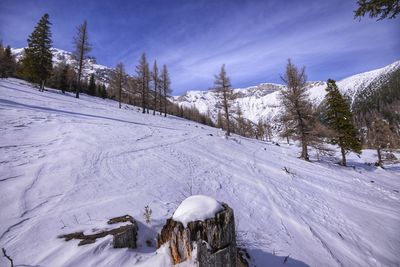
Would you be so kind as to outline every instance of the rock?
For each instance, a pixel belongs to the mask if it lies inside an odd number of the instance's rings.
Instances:
[[[193,244],[197,244],[197,259],[200,267],[215,266],[232,266],[236,267],[237,261],[237,255],[234,216],[233,210],[227,204],[222,203],[224,209],[215,214],[214,218],[207,219],[203,221],[188,222],[186,229],[181,222],[174,221],[172,218],[168,219],[157,239],[157,248],[170,241],[171,256],[174,264],[182,262],[190,258],[193,250]]]

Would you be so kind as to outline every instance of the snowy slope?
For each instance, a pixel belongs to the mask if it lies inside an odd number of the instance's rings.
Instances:
[[[88,78],[93,73],[97,79],[102,82],[107,84],[111,73],[112,69],[103,65],[97,64],[96,60],[92,58],[88,58],[84,66],[83,73],[84,77]],[[53,48],[51,49],[53,56],[53,64],[57,65],[63,62],[70,65],[76,65],[76,61],[73,58],[72,53],[58,48]],[[24,48],[12,48],[11,50],[17,61],[21,60],[24,54]]]
[[[269,119],[274,119],[275,116],[280,113],[279,106],[279,101],[278,97],[280,89],[284,88],[284,85],[267,83],[247,88],[235,89],[234,92],[239,93],[237,98],[233,104],[233,109],[240,104],[244,117],[256,123],[260,118]],[[373,83],[385,82],[388,75],[394,71],[400,69],[400,61],[396,61],[388,66],[378,69],[348,77],[337,82],[337,84],[342,93],[348,96],[353,100],[359,92],[365,89],[369,84]],[[174,102],[187,107],[196,106],[200,112],[211,115],[216,120],[218,111],[221,108],[217,96],[212,91],[188,91],[185,95],[171,98]],[[307,86],[311,98],[314,103],[319,104],[323,99],[325,95],[326,82],[320,81],[318,82],[309,82]]]
[[[0,80],[0,175],[0,246],[5,248],[16,264],[34,266],[169,266],[168,249],[164,247],[157,251],[145,245],[145,240],[154,238],[165,222],[173,213],[183,199],[191,194],[203,194],[227,203],[234,209],[239,243],[247,248],[256,266],[399,266],[400,234],[400,164],[390,165],[384,170],[364,164],[375,160],[375,151],[365,150],[360,158],[351,154],[348,161],[353,167],[345,168],[334,164],[335,160],[327,158],[320,162],[305,162],[297,158],[298,148],[293,145],[277,145],[239,137],[225,139],[219,130],[174,117],[166,118],[139,113],[136,108],[124,105],[123,109],[118,109],[116,102],[83,96],[79,99],[53,91],[39,92],[21,80]],[[139,222],[139,249],[112,249],[110,237],[100,239],[96,243],[78,247],[76,241],[65,242],[56,236],[81,230],[88,232],[104,226],[108,218],[131,213]],[[151,225],[147,225],[142,215],[145,204],[153,210]],[[9,266],[7,260],[0,256],[0,266]],[[289,255],[288,261],[283,265],[284,258]],[[290,173],[283,171],[285,166]]]

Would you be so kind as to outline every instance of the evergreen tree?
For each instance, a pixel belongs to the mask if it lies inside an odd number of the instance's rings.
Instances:
[[[60,80],[59,87],[60,90],[61,88],[63,95],[68,88],[69,84],[68,78],[68,74],[70,70],[70,68],[69,64],[65,64],[62,68]]]
[[[51,77],[49,78],[47,84],[51,87],[59,89],[64,93],[68,89],[69,83],[69,66],[64,60],[57,65],[56,64],[53,68]]]
[[[17,64],[15,58],[12,54],[10,46],[7,46],[4,50],[0,41],[0,78],[6,78],[14,76],[15,74]]]
[[[233,101],[234,97],[233,91],[231,87],[230,80],[225,70],[225,65],[223,64],[221,68],[219,75],[215,75],[214,87],[212,90],[217,93],[220,99],[224,113],[227,125],[226,126],[226,131],[227,129],[226,135],[230,137],[231,129],[230,114],[231,102]]]
[[[23,69],[23,74],[25,78],[29,80],[40,84],[40,91],[43,91],[45,81],[50,77],[52,69],[52,54],[51,49],[52,43],[49,16],[47,13],[43,15],[28,39],[28,47],[24,51],[24,58],[22,59]]]
[[[5,71],[4,54],[5,50],[3,46],[1,39],[0,42],[0,78],[6,78],[5,75]]]
[[[168,70],[166,65],[164,63],[161,75],[161,83],[163,95],[164,109],[164,115],[166,118],[167,114],[167,110],[168,98],[170,95],[172,91],[170,87],[171,83]]]
[[[87,93],[89,94],[87,95],[95,96],[96,94],[96,86],[94,74],[92,73],[90,76],[90,77]]]
[[[312,138],[311,132],[313,127],[313,116],[312,103],[309,101],[306,87],[305,87],[307,78],[305,72],[305,67],[299,70],[289,59],[286,67],[286,71],[282,79],[286,84],[286,88],[280,91],[280,97],[281,103],[284,109],[280,119],[281,119],[284,129],[282,136],[286,137],[291,136],[300,141],[302,149],[301,154],[301,158],[308,161],[309,159],[308,150],[308,146]]]
[[[360,18],[368,14],[370,18],[380,17],[377,20],[382,20],[386,18],[393,19],[397,16],[400,11],[400,4],[399,0],[357,0],[358,9],[354,11],[355,15],[355,18]]]
[[[351,113],[349,104],[346,100],[341,94],[334,80],[329,79],[327,82],[327,87],[326,89],[327,93],[325,97],[326,109],[324,116],[324,120],[328,127],[332,129],[335,133],[330,139],[331,144],[337,144],[341,149],[342,159],[341,164],[346,167],[346,154],[350,151],[357,153],[361,153],[361,144],[357,136],[357,130],[353,123],[352,113]]]
[[[107,87],[103,84],[101,88],[101,96],[103,99],[108,98],[108,94],[106,88]]]
[[[75,37],[74,38],[74,43],[75,49],[73,55],[74,58],[77,62],[77,71],[78,75],[77,80],[76,94],[76,98],[79,98],[79,93],[83,86],[82,87],[81,81],[83,69],[85,64],[85,60],[88,58],[88,54],[91,50],[91,45],[88,40],[87,24],[86,19],[77,29],[77,33]]]

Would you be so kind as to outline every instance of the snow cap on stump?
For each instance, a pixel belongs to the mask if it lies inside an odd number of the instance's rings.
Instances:
[[[212,218],[220,211],[223,210],[222,204],[214,199],[208,196],[202,195],[195,195],[187,198],[181,203],[174,213],[172,219],[178,222],[181,222],[186,229],[188,222],[203,221],[207,219]]]

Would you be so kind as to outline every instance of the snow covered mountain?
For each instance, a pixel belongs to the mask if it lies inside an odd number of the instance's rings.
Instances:
[[[83,75],[88,78],[92,73],[95,75],[96,80],[100,81],[107,84],[112,71],[112,68],[107,67],[103,65],[98,64],[94,58],[90,58],[86,60],[85,67],[83,71]],[[53,56],[53,64],[57,65],[64,61],[67,64],[73,65],[77,62],[73,58],[72,53],[61,49],[55,48],[51,49]],[[16,57],[17,61],[21,60],[23,56],[24,52],[24,48],[12,48],[11,50],[13,55]]]
[[[78,100],[70,93],[63,94],[50,88],[44,92],[39,92],[28,83],[17,79],[0,80],[0,224],[0,247],[5,248],[16,266],[125,266],[172,267],[168,247],[154,248],[156,235],[184,198],[190,195],[203,194],[226,203],[234,209],[238,245],[246,248],[251,257],[252,266],[328,266],[399,266],[400,234],[400,194],[399,163],[388,164],[385,169],[374,167],[371,163],[376,160],[376,151],[364,150],[360,157],[349,153],[347,168],[337,165],[334,157],[324,157],[318,162],[314,151],[310,150],[311,162],[306,162],[298,158],[299,147],[283,143],[277,145],[234,135],[227,139],[220,130],[172,116],[166,118],[141,113],[136,107],[125,105],[120,109],[115,101],[82,95]],[[137,249],[113,249],[111,236],[100,238],[94,243],[78,247],[78,240],[64,241],[59,235],[80,231],[94,233],[106,227],[108,218],[129,214],[137,220],[139,229]],[[142,212],[147,204],[152,209],[151,222],[147,224]],[[0,266],[9,266],[7,258],[0,256]],[[266,85],[267,90],[277,90],[274,86]]]
[[[278,97],[280,89],[284,88],[284,85],[278,84],[264,83],[259,85],[246,88],[234,89],[235,93],[239,96],[233,103],[233,108],[239,105],[242,110],[244,117],[256,123],[261,118],[268,118],[273,119],[279,112],[279,101]],[[357,96],[370,85],[375,84],[377,88],[381,84],[386,82],[392,73],[400,69],[400,61],[396,61],[388,66],[378,69],[348,77],[337,82],[337,84],[342,93],[349,97],[354,101]],[[208,91],[189,91],[184,95],[171,98],[174,102],[187,107],[195,106],[201,112],[205,114],[210,114],[215,121],[220,106],[218,98],[214,92]],[[326,82],[322,81],[308,83],[308,89],[311,99],[317,104],[321,103],[325,95]]]

